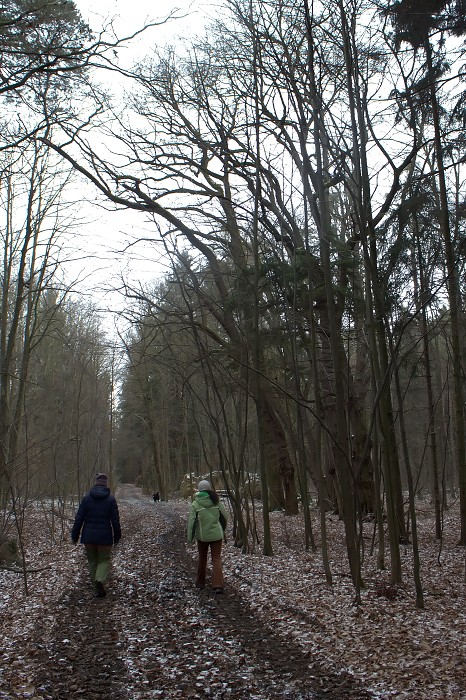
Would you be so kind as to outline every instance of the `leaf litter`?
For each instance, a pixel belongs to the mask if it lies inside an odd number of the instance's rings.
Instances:
[[[194,588],[197,549],[184,543],[188,501],[177,500],[156,504],[132,485],[121,485],[117,491],[124,537],[114,554],[107,598],[93,599],[81,546],[74,547],[67,541],[52,541],[40,508],[28,512],[25,540],[29,570],[42,569],[29,575],[29,595],[25,597],[20,574],[0,570],[0,699],[25,698],[44,700],[63,698],[142,700],[153,698],[300,699],[388,698],[423,700],[466,699],[464,548],[454,546],[459,530],[458,511],[453,507],[445,515],[445,533],[441,549],[434,537],[432,510],[425,502],[418,515],[425,608],[416,610],[411,547],[402,548],[403,585],[392,587],[388,571],[377,570],[375,554],[366,549],[363,564],[364,584],[360,605],[354,605],[354,591],[348,570],[342,522],[332,515],[326,516],[333,585],[326,585],[318,538],[318,513],[314,521],[318,552],[305,551],[302,518],[271,513],[273,556],[263,556],[259,549],[246,555],[234,547],[230,532],[222,555],[226,585],[224,597]],[[371,542],[373,525],[366,523],[365,541]]]

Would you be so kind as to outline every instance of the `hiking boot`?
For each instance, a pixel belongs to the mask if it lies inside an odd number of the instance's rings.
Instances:
[[[219,594],[223,594],[224,591],[223,588],[217,587],[218,588],[214,588],[214,594],[219,595]]]
[[[106,596],[106,592],[103,583],[100,581],[96,581],[95,586],[96,586],[97,596],[97,597],[102,598]]]

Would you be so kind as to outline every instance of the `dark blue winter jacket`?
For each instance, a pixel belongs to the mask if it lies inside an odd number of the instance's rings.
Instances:
[[[81,532],[81,544],[109,545],[116,544],[121,538],[121,531],[118,507],[115,497],[111,495],[109,487],[95,485],[82,500],[77,512],[71,534],[72,541],[76,543]]]

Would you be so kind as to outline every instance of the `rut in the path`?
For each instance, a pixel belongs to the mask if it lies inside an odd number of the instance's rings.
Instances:
[[[37,629],[37,665],[40,669],[34,684],[43,699],[66,700],[73,698],[82,698],[86,700],[128,700],[126,667],[120,656],[118,647],[119,631],[112,619],[112,607],[117,603],[109,598],[108,604],[102,605],[100,599],[92,598],[87,572],[83,566],[76,590],[62,592],[58,598],[55,612],[56,621],[52,628]]]
[[[120,487],[119,499],[124,535],[120,548],[115,554],[110,592],[106,599],[92,599],[83,557],[81,574],[75,590],[62,592],[57,601],[57,620],[53,628],[36,635],[41,672],[34,682],[44,699],[84,698],[88,700],[143,700],[151,698],[203,698],[240,700],[321,699],[339,700],[370,697],[346,673],[339,676],[328,672],[298,646],[276,634],[259,620],[228,583],[225,596],[215,598],[209,591],[198,591],[193,588],[194,564],[185,547],[185,523],[166,503],[155,505],[134,489]]]

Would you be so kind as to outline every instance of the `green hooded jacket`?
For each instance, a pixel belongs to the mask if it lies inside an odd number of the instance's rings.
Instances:
[[[190,509],[188,521],[187,536],[188,543],[192,543],[194,539],[206,542],[217,541],[223,539],[227,518],[227,513],[225,508],[221,502],[214,504],[206,491],[197,492]],[[223,520],[224,527],[222,527],[221,520]]]

